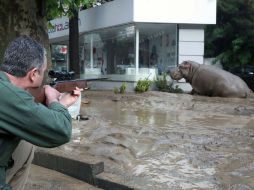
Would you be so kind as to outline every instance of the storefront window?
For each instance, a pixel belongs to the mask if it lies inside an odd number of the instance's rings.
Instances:
[[[65,45],[51,45],[51,49],[52,55],[51,53],[52,59],[52,66],[53,70],[60,71],[67,71],[67,63],[68,47]]]
[[[126,74],[126,68],[130,68],[135,67],[135,56],[134,52],[135,48],[134,46],[135,34],[135,27],[131,25],[122,26],[106,29],[96,32],[90,34],[86,34],[81,36],[81,49],[82,49],[80,58],[83,71],[84,74]]]
[[[139,29],[139,68],[154,68],[158,70],[159,75],[166,71],[168,69],[176,66],[177,62],[177,48],[176,44],[177,38],[177,29],[176,24],[147,24],[143,23],[141,24],[137,24],[137,28]]]
[[[153,75],[152,78],[159,74],[160,75],[162,74],[170,68],[175,67],[177,63],[177,24],[158,24],[138,23],[140,24],[127,25],[105,29],[88,34],[81,35],[80,38],[81,45],[80,52],[80,63],[83,74],[88,75],[127,75],[128,80],[134,75]],[[135,47],[136,43],[134,41],[139,39],[139,45]],[[135,48],[139,48],[138,52]]]

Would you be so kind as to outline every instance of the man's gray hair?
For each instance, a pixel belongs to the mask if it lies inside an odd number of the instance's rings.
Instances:
[[[43,46],[28,36],[20,36],[10,43],[6,50],[4,54],[3,62],[0,66],[0,70],[1,70],[10,74],[17,77],[24,77],[31,69],[36,68],[40,69],[44,63],[45,56],[46,52]]]

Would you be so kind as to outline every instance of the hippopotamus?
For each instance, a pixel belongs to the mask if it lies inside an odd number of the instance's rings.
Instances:
[[[216,97],[214,96],[221,97],[229,97],[246,98],[248,94],[252,92],[244,81],[239,77],[231,73],[217,67],[211,65],[207,65],[199,64],[193,61],[183,61],[179,66],[179,67],[173,70],[169,71],[171,78],[175,80],[179,80],[183,78],[186,79],[186,82],[190,83],[193,89],[191,94],[195,94]]]

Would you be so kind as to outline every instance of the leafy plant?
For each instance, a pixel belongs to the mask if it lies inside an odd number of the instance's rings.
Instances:
[[[166,80],[167,75],[166,72],[165,74],[164,72],[163,77],[164,78],[155,80],[155,84],[158,90],[160,91],[174,93],[183,93],[183,91],[177,84],[174,88],[173,84],[173,80],[169,85],[167,79]]]
[[[183,93],[184,91],[178,86],[180,85],[175,85],[175,87],[173,87],[173,82],[172,82],[169,87],[169,92],[172,93]]]
[[[168,82],[166,78],[167,75],[166,74],[166,73],[163,74],[163,78],[161,79],[159,78],[153,82],[155,82],[155,85],[159,91],[168,92],[169,87]]]
[[[120,93],[123,94],[127,91],[126,90],[127,86],[125,82],[123,82],[119,89]]]
[[[119,89],[116,87],[115,86],[113,90],[114,94],[118,94],[119,93]]]
[[[115,93],[113,94],[118,94],[119,93],[124,94],[126,91],[127,86],[125,82],[123,82],[121,86],[118,88],[119,87],[114,87],[113,92]]]
[[[96,0],[71,0],[73,1],[67,0],[57,0],[59,1],[53,0],[46,0],[46,7],[47,19],[50,20],[59,17],[64,16],[73,17],[73,11],[76,10],[80,10],[80,8],[87,9],[85,8],[89,8],[96,4],[96,3],[100,1]]]
[[[142,93],[148,91],[148,90],[150,87],[152,83],[150,80],[149,81],[147,77],[146,79],[142,80],[140,78],[140,81],[139,79],[135,88],[135,92]]]

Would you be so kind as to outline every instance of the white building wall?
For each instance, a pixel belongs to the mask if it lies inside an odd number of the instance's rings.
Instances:
[[[135,22],[152,23],[166,23],[189,24],[216,24],[216,0],[114,0],[114,1],[106,3],[100,6],[88,9],[80,12],[79,15],[79,32],[83,33],[101,29],[111,27]],[[66,40],[68,39],[69,29],[69,22],[67,17],[64,17],[50,21],[55,28],[49,30],[49,36],[50,42],[54,42]]]
[[[182,63],[184,61],[189,60],[197,62],[201,64],[204,64],[204,30],[202,26],[186,25],[181,25],[180,24],[179,29],[178,54],[178,64]],[[177,85],[182,89],[187,92],[189,92],[193,89],[189,83],[186,83],[185,79],[183,79],[174,84]]]
[[[51,25],[48,30],[49,39],[50,43],[55,42],[60,42],[66,40],[68,40],[69,30],[69,20],[67,16],[63,16],[65,17],[58,18],[50,21]]]
[[[179,30],[179,34],[178,51],[178,64],[186,60],[190,60],[195,61],[201,64],[203,64],[204,60],[203,55],[204,57],[204,29],[202,28],[191,29],[187,28],[181,28],[180,26]]]
[[[130,1],[134,1],[134,22],[142,22],[163,23],[168,23],[197,24],[216,24],[216,0],[127,0]],[[127,1],[125,0],[119,0],[122,1]]]
[[[100,6],[92,8],[82,11],[79,13],[79,17],[83,19],[83,24],[79,27],[79,31],[82,32],[87,32],[104,28],[120,25],[132,22],[133,20],[133,0],[114,0],[114,1],[106,3]]]

